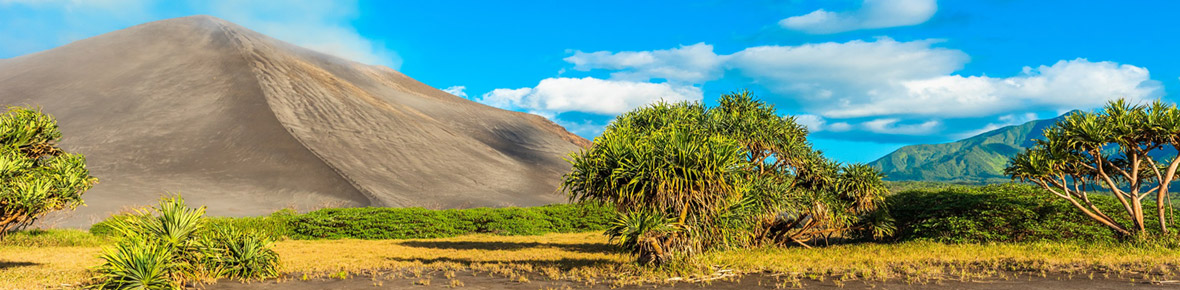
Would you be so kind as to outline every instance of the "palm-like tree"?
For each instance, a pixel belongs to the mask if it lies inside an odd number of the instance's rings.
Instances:
[[[46,213],[58,210],[75,208],[83,203],[81,195],[97,183],[97,179],[90,176],[85,164],[85,156],[68,153],[56,147],[61,134],[53,117],[31,109],[12,107],[0,115],[0,240],[12,229],[17,229],[31,224]]]
[[[1180,166],[1180,159],[1173,156],[1169,159],[1161,156],[1164,150],[1180,150],[1180,110],[1173,104],[1156,101],[1146,105],[1135,105],[1120,99],[1109,102],[1101,111],[1072,113],[1043,132],[1045,138],[1011,159],[1004,172],[1014,179],[1035,183],[1058,197],[1067,201],[1084,214],[1123,236],[1139,235],[1147,231],[1142,200],[1154,194],[1158,218],[1158,231],[1168,233],[1166,213],[1170,206],[1167,194]],[[1096,190],[1109,192],[1119,201],[1131,225],[1123,224],[1113,215],[1104,212],[1090,201],[1089,194]]]
[[[562,187],[573,201],[603,201],[617,206],[621,213],[616,227],[607,233],[637,255],[644,248],[658,248],[662,252],[698,253],[705,250],[757,244],[767,241],[805,245],[816,237],[826,238],[852,230],[859,219],[876,209],[884,192],[880,174],[865,165],[841,165],[824,159],[806,140],[807,130],[789,117],[780,117],[773,106],[760,101],[747,92],[722,95],[718,107],[708,108],[698,103],[658,103],[623,114],[610,124],[602,135],[595,139],[593,148],[571,155],[572,171],[564,176]]]

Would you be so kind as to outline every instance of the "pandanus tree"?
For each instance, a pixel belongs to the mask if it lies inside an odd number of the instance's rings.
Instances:
[[[887,224],[863,222],[878,208],[885,190],[880,174],[865,165],[843,165],[824,159],[806,140],[807,130],[792,118],[778,116],[773,106],[758,100],[747,92],[722,95],[717,107],[709,108],[699,103],[657,103],[625,113],[612,122],[588,149],[571,155],[572,171],[564,176],[562,187],[574,202],[599,201],[617,206],[620,216],[607,234],[644,262],[661,262],[678,255],[690,255],[708,250],[770,243],[807,245],[812,239],[844,235],[853,230],[873,228],[880,235],[889,233]]]
[[[1168,233],[1167,215],[1171,206],[1168,196],[1171,184],[1175,179],[1180,160],[1170,153],[1180,149],[1180,112],[1175,105],[1157,101],[1145,105],[1131,104],[1121,99],[1110,102],[1098,112],[1073,112],[1044,131],[1044,139],[1012,158],[1005,172],[1014,179],[1035,183],[1052,194],[1067,201],[1088,217],[1101,223],[1120,235],[1129,236],[1140,235],[1148,231],[1144,210],[1144,200],[1154,196],[1159,232]],[[1107,213],[1093,203],[1089,196],[1095,191],[1107,191],[1117,199],[1130,224],[1121,223],[1117,212]]]
[[[11,230],[29,225],[45,214],[57,210],[74,208],[83,203],[81,195],[96,183],[97,179],[89,175],[83,155],[66,152],[57,147],[57,143],[62,136],[53,117],[32,109],[13,107],[0,115],[0,240]]]

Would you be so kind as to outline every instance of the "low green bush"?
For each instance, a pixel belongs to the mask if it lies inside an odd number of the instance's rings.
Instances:
[[[107,236],[98,236],[90,234],[84,231],[73,229],[29,229],[10,233],[7,237],[0,241],[0,246],[41,247],[83,247],[107,245],[114,240]]]
[[[1037,187],[1020,184],[999,184],[983,186],[946,186],[929,189],[912,189],[889,196],[886,200],[897,227],[897,240],[932,240],[941,242],[962,243],[1054,241],[1064,240],[1098,242],[1114,241],[1118,238],[1110,229],[1087,217],[1069,203]],[[1096,193],[1091,195],[1091,200],[1106,212],[1111,214],[1120,213],[1120,204],[1112,197]],[[1154,224],[1155,211],[1147,209],[1149,222]]]
[[[340,208],[322,209],[294,217],[291,223],[291,237],[298,239],[338,239],[345,238],[368,239],[399,239],[451,237],[465,234],[486,233],[505,235],[536,235],[548,233],[582,232],[605,229],[614,214],[613,209],[595,204],[563,204],[522,208],[517,207],[432,210],[421,208]]]
[[[210,228],[208,219],[204,218],[205,208],[189,208],[180,197],[162,199],[159,205],[149,210],[140,210],[133,214],[122,215],[108,221],[100,231],[113,236],[117,240],[113,246],[106,248],[100,258],[105,262],[96,268],[97,278],[89,288],[102,289],[179,289],[194,282],[215,281],[222,278],[245,279],[256,279],[276,277],[279,263],[278,257],[271,247],[273,241],[258,232],[238,230],[234,227]]]
[[[206,227],[213,229],[231,229],[256,233],[272,240],[289,239],[340,239],[345,238],[368,239],[398,239],[450,237],[467,234],[484,233],[503,235],[538,235],[548,233],[562,233],[604,230],[614,217],[614,209],[594,203],[581,204],[562,204],[531,207],[483,208],[436,210],[420,208],[385,208],[377,207],[355,208],[327,208],[300,215],[292,210],[283,210],[267,216],[253,217],[223,217],[207,218]],[[113,216],[92,226],[89,231],[96,236],[105,237],[117,235],[114,226],[121,221],[138,218],[135,214],[123,214]]]
[[[208,218],[207,227],[214,229],[222,229],[252,232],[262,235],[271,240],[280,240],[291,236],[291,226],[292,222],[298,214],[293,210],[289,209],[285,209],[272,213],[271,215],[254,217],[214,217]]]

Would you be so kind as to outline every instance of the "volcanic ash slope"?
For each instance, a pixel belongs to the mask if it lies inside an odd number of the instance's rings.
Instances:
[[[564,201],[556,191],[561,175],[570,168],[562,157],[590,143],[539,116],[493,108],[442,92],[388,68],[360,64],[294,46],[211,16],[192,16],[149,23],[71,43],[60,48],[0,61],[0,104],[39,106],[59,119],[65,149],[86,154],[92,173],[102,182],[83,196],[88,206],[44,223],[68,226],[86,225],[131,206],[154,204],[164,193],[179,193],[192,204],[209,205],[209,214],[236,216],[266,214],[285,207],[304,209],[326,206],[375,206],[448,208],[483,206],[530,206]]]

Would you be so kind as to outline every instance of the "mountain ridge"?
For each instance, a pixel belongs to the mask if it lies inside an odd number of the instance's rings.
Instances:
[[[897,181],[929,181],[979,184],[984,183],[1007,182],[1011,179],[1003,174],[1003,170],[1011,156],[1035,144],[1035,140],[1043,137],[1041,132],[1067,115],[1079,111],[1075,110],[1054,118],[1030,121],[1022,124],[1007,126],[949,143],[909,145],[902,147],[868,164],[886,174],[886,180]]]

